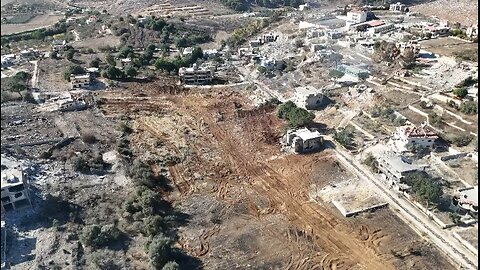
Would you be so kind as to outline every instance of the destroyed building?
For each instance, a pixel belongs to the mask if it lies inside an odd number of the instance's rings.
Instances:
[[[286,134],[283,139],[286,146],[290,147],[297,153],[305,153],[320,150],[323,144],[323,138],[318,131],[311,131],[305,127],[301,129],[293,130],[288,130]]]
[[[419,55],[421,48],[420,44],[416,41],[411,41],[413,40],[406,42],[400,42],[396,44],[396,47],[399,48],[402,55],[408,50],[412,50],[415,56],[419,56]]]
[[[2,170],[1,177],[1,211],[2,213],[26,207],[31,205],[28,188],[28,180],[25,176],[21,167],[20,168],[8,169]]]
[[[337,65],[337,70],[341,72],[356,78],[361,79],[365,79],[369,77],[370,73],[369,71],[364,68],[360,66],[356,67],[355,66],[343,65],[339,65],[338,67]]]
[[[476,186],[467,188],[458,190],[458,191],[452,198],[450,208],[456,212],[463,213],[470,213],[478,217],[478,185]]]
[[[472,25],[466,29],[466,34],[469,38],[473,38],[478,37],[478,26],[476,25]]]
[[[424,168],[417,166],[412,164],[410,160],[403,156],[399,155],[392,151],[384,145],[382,145],[375,149],[372,154],[376,159],[378,163],[378,169],[386,176],[389,181],[390,185],[395,186],[400,189],[400,180],[409,175],[420,171],[424,171]]]
[[[201,85],[202,84],[208,84],[212,82],[213,78],[213,74],[212,70],[204,68],[198,67],[195,63],[191,68],[187,68],[183,67],[179,69],[179,76],[182,83],[189,84]]]
[[[304,108],[310,110],[316,110],[324,108],[330,103],[330,99],[324,95],[323,90],[316,89],[315,87],[309,86],[304,87],[297,87],[295,90],[295,95],[296,95],[294,103],[299,107]]]
[[[15,64],[15,54],[10,54],[6,55],[2,55],[1,58],[1,67],[4,68],[12,66]]]

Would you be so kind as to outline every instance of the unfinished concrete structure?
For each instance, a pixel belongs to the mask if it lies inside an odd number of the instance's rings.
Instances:
[[[61,52],[65,50],[67,46],[67,44],[66,40],[53,40],[51,44],[53,52]]]
[[[23,172],[22,167],[19,168],[2,170],[1,177],[1,209],[2,213],[26,207],[31,205],[28,188],[28,181]]]
[[[316,151],[320,150],[323,144],[323,138],[318,131],[311,131],[305,127],[301,129],[293,130],[288,130],[284,138],[285,142],[283,143],[287,146],[290,147],[297,153],[304,153],[309,152]]]
[[[87,74],[80,74],[76,75],[72,74],[70,76],[71,89],[88,87],[90,85],[91,77],[89,73],[85,73]]]
[[[390,4],[389,10],[395,12],[409,12],[409,10],[407,6],[406,5],[399,2],[398,2],[394,4]]]
[[[396,47],[399,48],[402,55],[408,50],[412,50],[414,54],[416,57],[419,56],[420,51],[421,49],[421,45],[416,41],[414,41],[410,40],[412,41],[396,43]]]
[[[211,83],[213,79],[213,74],[212,70],[203,68],[198,68],[196,64],[194,64],[191,68],[187,68],[183,67],[179,69],[179,75],[182,82],[182,83],[189,84],[194,84],[198,85]]]
[[[263,42],[266,43],[272,42],[276,41],[276,40],[278,36],[273,33],[266,33],[268,34],[264,34],[262,37]]]
[[[467,188],[458,190],[458,191],[452,198],[451,204],[450,208],[456,212],[465,213],[470,213],[475,216],[478,216],[478,185],[476,186]]]

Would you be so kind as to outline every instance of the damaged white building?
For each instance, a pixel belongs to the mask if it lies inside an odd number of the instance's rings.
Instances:
[[[27,207],[31,205],[28,186],[28,180],[23,171],[21,167],[17,168],[14,168],[2,170],[1,177],[1,211],[2,213],[11,211]]]
[[[299,107],[304,108],[308,110],[313,110],[322,109],[330,103],[330,99],[324,95],[323,90],[321,90],[311,86],[307,86],[303,87],[297,87],[295,90],[295,96],[294,103]]]
[[[320,150],[323,144],[323,138],[318,131],[311,131],[305,127],[301,129],[293,130],[288,130],[286,134],[283,139],[283,144],[288,147],[292,149],[297,153],[303,153],[316,151]]]

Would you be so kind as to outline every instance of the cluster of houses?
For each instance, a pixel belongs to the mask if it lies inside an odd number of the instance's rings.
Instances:
[[[41,51],[38,50],[33,48],[28,48],[30,49],[25,49],[16,54],[10,54],[2,55],[1,58],[1,68],[6,68],[22,63],[22,62],[34,60],[44,56]]]
[[[377,147],[373,148],[371,153],[376,159],[378,163],[378,169],[386,176],[387,182],[390,186],[401,192],[408,195],[411,187],[402,182],[402,179],[414,173],[422,172],[427,174],[426,169],[430,166],[424,165],[414,164],[410,158],[405,155],[412,150],[408,146],[415,146],[432,151],[443,148],[438,135],[425,123],[418,126],[412,125],[408,125],[397,128],[390,140],[386,145],[377,145]],[[450,208],[454,211],[463,214],[467,213],[476,217],[478,214],[478,197],[477,192],[478,186],[468,188],[460,189],[453,195]]]

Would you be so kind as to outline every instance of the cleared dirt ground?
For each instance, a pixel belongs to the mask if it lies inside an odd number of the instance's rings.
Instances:
[[[200,258],[206,269],[243,269],[247,268],[268,269],[454,269],[438,251],[427,244],[404,223],[387,209],[352,219],[345,219],[331,204],[310,202],[308,195],[309,188],[313,183],[320,187],[341,180],[346,173],[329,150],[309,155],[287,155],[280,152],[277,141],[282,125],[276,117],[272,108],[257,110],[250,108],[246,98],[237,92],[225,89],[219,90],[191,90],[187,92],[178,87],[168,86],[158,83],[151,85],[130,85],[125,89],[104,92],[102,110],[107,117],[127,114],[132,117],[135,132],[131,135],[132,149],[141,149],[155,156],[157,144],[166,145],[179,155],[182,161],[168,169],[176,190],[169,199],[190,216],[189,223],[180,229],[181,244],[190,254]]]
[[[459,52],[465,50],[474,49],[478,49],[478,44],[460,40],[454,38],[446,37],[444,38],[440,38],[428,40],[420,42],[423,49],[442,56],[453,57],[455,52]]]
[[[64,17],[61,15],[52,15],[46,14],[44,15],[39,15],[35,17],[27,23],[21,24],[2,24],[1,27],[1,31],[3,35],[7,35],[27,31],[38,29],[44,27],[50,26],[54,24]]]

